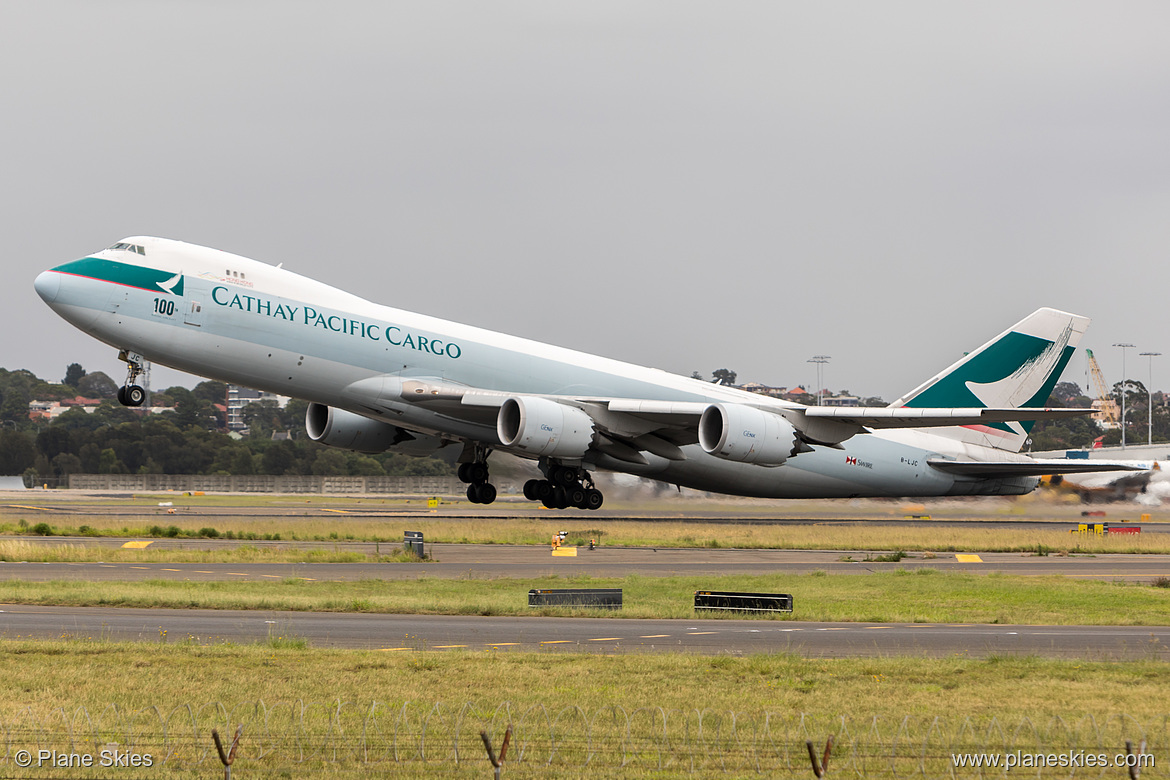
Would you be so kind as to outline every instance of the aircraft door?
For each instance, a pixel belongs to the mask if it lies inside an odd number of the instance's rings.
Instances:
[[[203,315],[202,300],[195,298],[189,298],[185,300],[186,305],[184,317],[184,322],[189,325],[200,327],[202,324]]]

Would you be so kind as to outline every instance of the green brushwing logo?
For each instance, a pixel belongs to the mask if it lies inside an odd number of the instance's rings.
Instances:
[[[1068,343],[1071,336],[1071,327],[1056,341],[1014,332],[1009,333],[987,348],[973,355],[954,370],[905,403],[910,408],[1038,408],[1044,406],[1060,376],[1075,351]],[[989,426],[1006,432],[1019,433],[1017,429],[1002,422]],[[1033,422],[1018,423],[1026,433],[1031,430]]]
[[[182,273],[176,273],[94,257],[88,257],[65,264],[54,269],[61,273],[103,281],[153,292],[161,292],[182,297],[184,290],[184,277]]]

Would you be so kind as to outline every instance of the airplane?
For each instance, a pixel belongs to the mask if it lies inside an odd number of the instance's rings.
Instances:
[[[424,456],[451,444],[461,446],[457,470],[470,502],[490,505],[498,495],[487,468],[490,453],[503,450],[535,463],[543,478],[525,482],[524,497],[555,509],[599,509],[605,501],[591,474],[600,470],[633,474],[696,490],[763,498],[913,497],[1027,494],[1044,474],[1129,469],[1121,464],[1034,459],[1019,453],[1033,422],[1084,414],[1092,410],[1043,408],[1090,320],[1050,308],[1040,309],[886,407],[807,406],[374,303],[284,268],[180,241],[141,235],[46,271],[35,278],[35,290],[56,313],[81,330],[115,348],[129,369],[117,399],[130,407],[142,405],[146,392],[137,383],[147,360],[197,375],[307,400],[306,432],[315,443],[367,453],[391,451]]]
[[[1085,503],[1133,500],[1141,504],[1157,506],[1170,490],[1170,481],[1162,461],[1128,461],[1133,467],[1133,471],[1123,472],[1113,471],[1085,472],[1066,475],[1056,474],[1042,478],[1041,484],[1056,490],[1076,495]]]

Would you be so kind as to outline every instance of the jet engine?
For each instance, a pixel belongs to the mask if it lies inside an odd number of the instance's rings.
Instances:
[[[430,455],[446,444],[441,438],[409,431],[390,424],[317,403],[310,403],[306,411],[306,431],[311,440],[324,445],[370,454],[380,453],[392,449],[396,452],[418,457]]]
[[[745,405],[719,403],[709,406],[701,416],[698,429],[700,445],[705,452],[727,460],[764,466],[779,466],[800,451],[801,443],[792,424],[782,416]]]
[[[592,418],[582,410],[547,399],[536,397],[520,396],[507,399],[500,408],[497,420],[497,433],[502,443],[508,447],[514,447],[532,455],[559,458],[581,458],[592,443],[594,431]]]

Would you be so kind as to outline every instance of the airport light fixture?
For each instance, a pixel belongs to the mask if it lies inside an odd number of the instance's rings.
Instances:
[[[1152,394],[1152,357],[1159,356],[1163,353],[1155,352],[1144,352],[1139,355],[1149,357],[1149,371],[1147,389],[1148,421],[1148,439],[1147,444],[1152,446],[1152,411],[1153,407]]]
[[[1121,393],[1122,402],[1121,423],[1121,445],[1122,449],[1126,449],[1126,395],[1125,388],[1126,384],[1125,363],[1126,349],[1131,348],[1135,348],[1133,344],[1125,343],[1116,343],[1112,346],[1122,348],[1122,370]]]
[[[831,360],[831,356],[823,355],[816,355],[811,359],[805,362],[816,363],[817,383],[817,406],[822,406],[823,386],[823,366]]]

